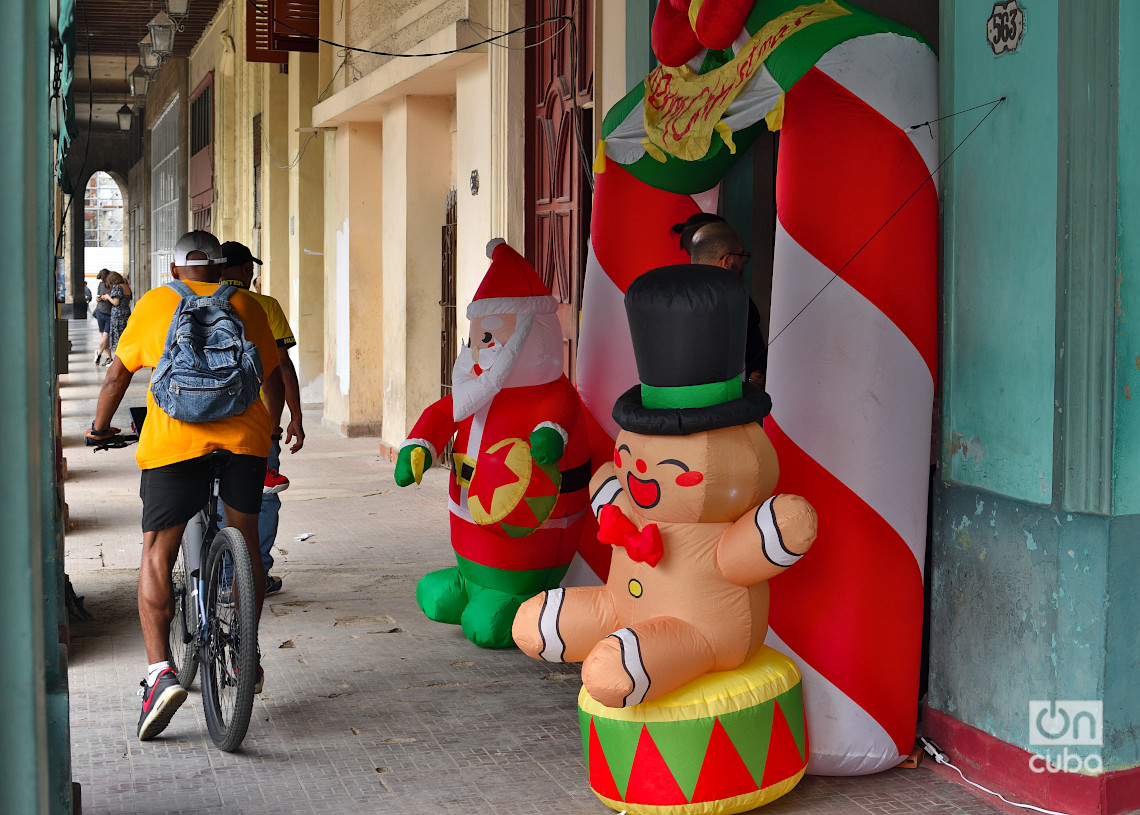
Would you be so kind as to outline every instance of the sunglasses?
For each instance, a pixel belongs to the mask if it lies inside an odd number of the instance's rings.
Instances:
[[[724,257],[739,257],[742,259],[742,263],[745,264],[749,263],[751,256],[750,252],[744,251],[746,252],[735,252],[725,253]]]

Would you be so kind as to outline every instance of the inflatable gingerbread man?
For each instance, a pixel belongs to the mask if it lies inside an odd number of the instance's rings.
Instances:
[[[600,525],[599,538],[614,548],[605,586],[554,589],[525,602],[516,615],[512,635],[525,654],[549,661],[583,661],[582,678],[587,691],[599,703],[616,709],[658,698],[707,672],[736,669],[762,648],[768,626],[769,580],[798,562],[816,536],[816,514],[806,500],[796,495],[772,495],[778,476],[777,456],[760,423],[772,406],[766,392],[741,381],[746,339],[747,293],[739,277],[718,267],[682,264],[649,271],[630,284],[625,300],[641,384],[622,394],[612,413],[620,429],[612,460],[595,473],[589,486]]]
[[[583,534],[593,526],[588,509],[588,483],[591,471],[590,438],[604,437],[563,372],[563,342],[556,301],[529,263],[508,245],[497,239],[487,247],[492,263],[466,312],[471,322],[470,341],[459,353],[453,372],[453,393],[426,408],[400,450],[394,477],[399,487],[417,483],[454,437],[453,470],[450,487],[451,540],[458,566],[426,574],[417,584],[416,600],[429,619],[461,626],[466,637],[480,647],[511,647],[511,624],[519,604],[543,589],[556,587],[567,571]]]

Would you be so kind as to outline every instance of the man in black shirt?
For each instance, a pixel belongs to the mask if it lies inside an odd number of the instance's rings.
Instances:
[[[706,224],[693,233],[690,245],[690,256],[693,263],[722,267],[741,276],[751,256],[745,251],[740,234],[728,223],[720,221]],[[764,388],[766,378],[767,344],[758,309],[750,296],[748,302],[748,324],[744,378],[757,387]]]

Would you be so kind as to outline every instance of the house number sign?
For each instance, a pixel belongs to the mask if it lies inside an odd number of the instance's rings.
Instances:
[[[991,16],[987,19],[986,28],[987,40],[995,56],[1017,51],[1022,41],[1025,30],[1025,12],[1019,5],[1018,0],[1008,0],[1008,2],[998,2],[994,4]]]

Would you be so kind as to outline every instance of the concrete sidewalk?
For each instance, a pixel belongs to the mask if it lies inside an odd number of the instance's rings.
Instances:
[[[399,489],[375,439],[343,439],[320,426],[320,405],[306,408],[306,448],[281,463],[292,484],[284,494],[274,574],[284,579],[284,591],[268,598],[259,633],[266,679],[245,742],[237,753],[221,753],[208,739],[196,680],[189,699],[159,738],[143,744],[135,737],[140,705],[136,692],[146,667],[136,608],[137,571],[141,549],[139,479],[132,448],[95,452],[81,444],[105,370],[92,364],[97,339],[93,320],[71,321],[70,373],[60,379],[69,525],[66,536],[66,569],[92,620],[72,620],[69,670],[73,779],[81,785],[83,813],[356,813],[586,813],[611,813],[589,789],[577,719],[578,666],[541,664],[514,651],[487,651],[470,644],[457,628],[427,621],[414,602],[415,582],[423,573],[455,564],[447,539],[447,471],[433,468],[418,488]],[[806,778],[793,792],[763,809],[769,814],[927,812],[979,815],[1000,810],[926,766],[860,778]],[[126,406],[145,404],[145,376],[138,374],[115,424],[130,427]]]

